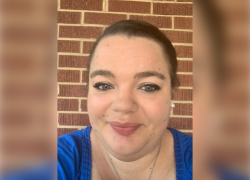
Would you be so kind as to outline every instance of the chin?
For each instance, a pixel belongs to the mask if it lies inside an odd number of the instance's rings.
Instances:
[[[142,137],[140,136],[124,136],[118,135],[114,133],[115,134],[105,138],[103,144],[104,142],[107,147],[105,148],[108,148],[116,154],[117,156],[128,157],[132,155],[136,154],[142,150],[143,148],[147,143],[143,143],[142,139],[138,137]]]

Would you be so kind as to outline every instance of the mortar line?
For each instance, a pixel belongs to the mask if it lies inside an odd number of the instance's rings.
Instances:
[[[150,9],[150,13],[152,16],[153,12],[153,0],[151,0],[150,6],[151,4]]]
[[[57,91],[58,95],[57,93],[57,100],[59,96],[58,96],[60,93],[60,88],[58,82],[57,85]]]
[[[68,26],[83,27],[104,27],[107,25],[101,24],[72,24],[60,23],[56,23],[60,26]],[[177,31],[188,32],[193,32],[193,30],[191,29],[181,29],[165,28],[158,28],[161,30]],[[129,17],[129,14],[127,14],[127,17]]]
[[[189,130],[177,129],[178,130],[184,133],[193,133],[193,130]]]
[[[83,12],[85,11],[81,12],[81,20],[80,24],[83,25],[85,24],[84,20],[85,12]]]
[[[174,17],[172,15],[172,29],[176,29],[174,27]]]
[[[81,112],[81,101],[82,100],[78,99],[78,104],[79,106],[78,111]]]
[[[106,0],[103,0],[102,8],[102,12],[105,12],[105,6]]]
[[[59,37],[58,40],[65,40],[78,41],[85,41],[94,42],[97,40],[93,38],[71,38]]]
[[[109,1],[109,0],[106,0],[106,10],[108,13]]]
[[[125,14],[134,15],[143,15],[152,16],[150,15],[155,16],[171,17],[188,17],[192,18],[194,16],[192,15],[168,15],[156,14],[144,13],[128,12],[115,12],[109,11],[105,12],[103,11],[87,10],[77,10],[65,9],[61,9],[58,11],[73,12],[80,12],[85,11],[83,12],[98,13],[103,13],[118,14],[123,14],[127,15]]]
[[[182,75],[193,75],[193,72],[177,72],[177,74]]]
[[[74,52],[58,52],[59,55],[71,55],[84,56],[89,56],[89,54],[73,53]]]
[[[57,11],[61,10],[60,9],[60,0],[57,0]]]
[[[193,59],[191,58],[177,58],[178,61],[193,61]]]

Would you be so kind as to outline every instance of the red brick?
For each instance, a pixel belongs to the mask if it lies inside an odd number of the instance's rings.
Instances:
[[[191,4],[186,4],[170,3],[154,3],[153,6],[153,14],[170,15],[190,15],[190,17],[193,13],[193,5]]]
[[[126,19],[128,17],[124,14],[119,14],[103,13],[97,13],[85,12],[84,17],[84,23],[91,24],[99,24],[108,25],[116,22],[122,20]]]
[[[88,78],[88,72],[86,71],[82,71],[82,82],[85,83],[87,82]]]
[[[96,42],[87,41],[83,41],[83,46],[82,53],[90,54],[91,51],[95,43]]]
[[[57,96],[66,97],[86,97],[87,95],[87,87],[84,85],[59,85],[59,95]]]
[[[58,82],[80,82],[80,71],[76,70],[58,70],[57,76],[58,80]]]
[[[59,58],[59,67],[65,67],[82,68],[87,68],[88,60],[88,56],[78,56],[64,55],[60,55]]]
[[[181,58],[179,57],[188,58],[192,58],[193,56],[193,47],[191,46],[175,46],[175,49],[177,53],[177,57]]]
[[[193,29],[193,18],[189,17],[174,17],[174,28],[177,29]]]
[[[82,111],[86,112],[87,110],[87,100],[81,100],[81,111]]]
[[[175,108],[173,110],[173,114],[176,115],[190,115],[191,117],[192,113],[192,106],[194,105],[190,104],[187,104],[175,103]]]
[[[97,10],[101,11],[102,9],[103,4],[103,0],[60,0],[60,8],[62,9],[66,9],[83,10]]]
[[[81,19],[81,13],[79,12],[68,12],[58,11],[57,14],[57,23],[61,23],[74,24],[79,24]]]
[[[62,40],[58,40],[57,45],[58,52],[67,52],[76,53],[80,53],[80,41],[72,41]]]
[[[192,72],[193,70],[193,62],[191,61],[178,61],[178,67],[177,72]]]
[[[113,0],[109,0],[109,5],[108,10],[112,12],[125,12],[142,13],[150,13],[150,9],[151,5],[150,2],[146,2],[128,1],[123,1]]]
[[[59,124],[60,125],[74,125],[85,126],[89,126],[90,124],[88,114],[72,114],[60,113],[58,118]]]
[[[194,127],[193,126],[192,118],[175,118],[171,117],[169,120],[168,128],[169,127],[176,129],[189,130],[190,130]]]
[[[58,128],[57,131],[57,137],[60,137],[62,135],[67,134],[71,132],[77,131],[77,129],[75,128]]]
[[[100,36],[102,32],[102,28],[100,27],[92,27],[74,26],[60,26],[59,29],[59,37],[76,38],[96,38]]]
[[[172,93],[174,93],[173,96],[173,100],[186,101],[192,101],[193,97],[193,90],[191,89],[177,89]]]
[[[131,15],[130,14],[129,19],[134,19],[138,20],[145,21],[159,28],[172,28],[172,19],[171,17],[155,16],[145,16],[135,15]]]
[[[58,99],[58,111],[78,111],[79,107],[79,104],[77,99]]]
[[[192,43],[192,37],[193,39],[192,32],[178,31],[171,31],[167,30],[169,31],[163,31],[166,36],[170,39],[172,43]]]
[[[180,82],[180,86],[188,87],[192,87],[193,85],[193,76],[191,75],[178,75],[179,80]]]

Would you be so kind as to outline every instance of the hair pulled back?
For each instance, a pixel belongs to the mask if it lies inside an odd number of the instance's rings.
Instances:
[[[103,33],[97,40],[94,45],[89,57],[88,66],[88,77],[92,59],[96,49],[100,41],[106,37],[117,35],[124,35],[128,37],[142,37],[153,40],[161,46],[163,51],[164,57],[167,63],[171,81],[171,88],[175,88],[179,86],[179,83],[178,78],[176,73],[177,69],[177,61],[176,52],[171,42],[170,41],[163,32],[162,32],[156,27],[146,22],[137,20],[123,20],[118,22],[111,25],[105,29]]]

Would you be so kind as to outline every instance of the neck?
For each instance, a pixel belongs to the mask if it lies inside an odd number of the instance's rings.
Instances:
[[[120,158],[120,156],[117,157],[111,153],[103,146],[102,145],[103,152],[110,167],[114,172],[114,174],[118,175],[121,179],[124,179],[120,177],[126,177],[125,179],[130,179],[129,177],[133,177],[134,179],[137,175],[139,180],[140,179],[148,179],[153,171],[155,166],[157,163],[157,159],[160,153],[161,149],[161,144],[162,138],[161,138],[154,148],[145,155],[132,161],[124,161],[125,157]]]

